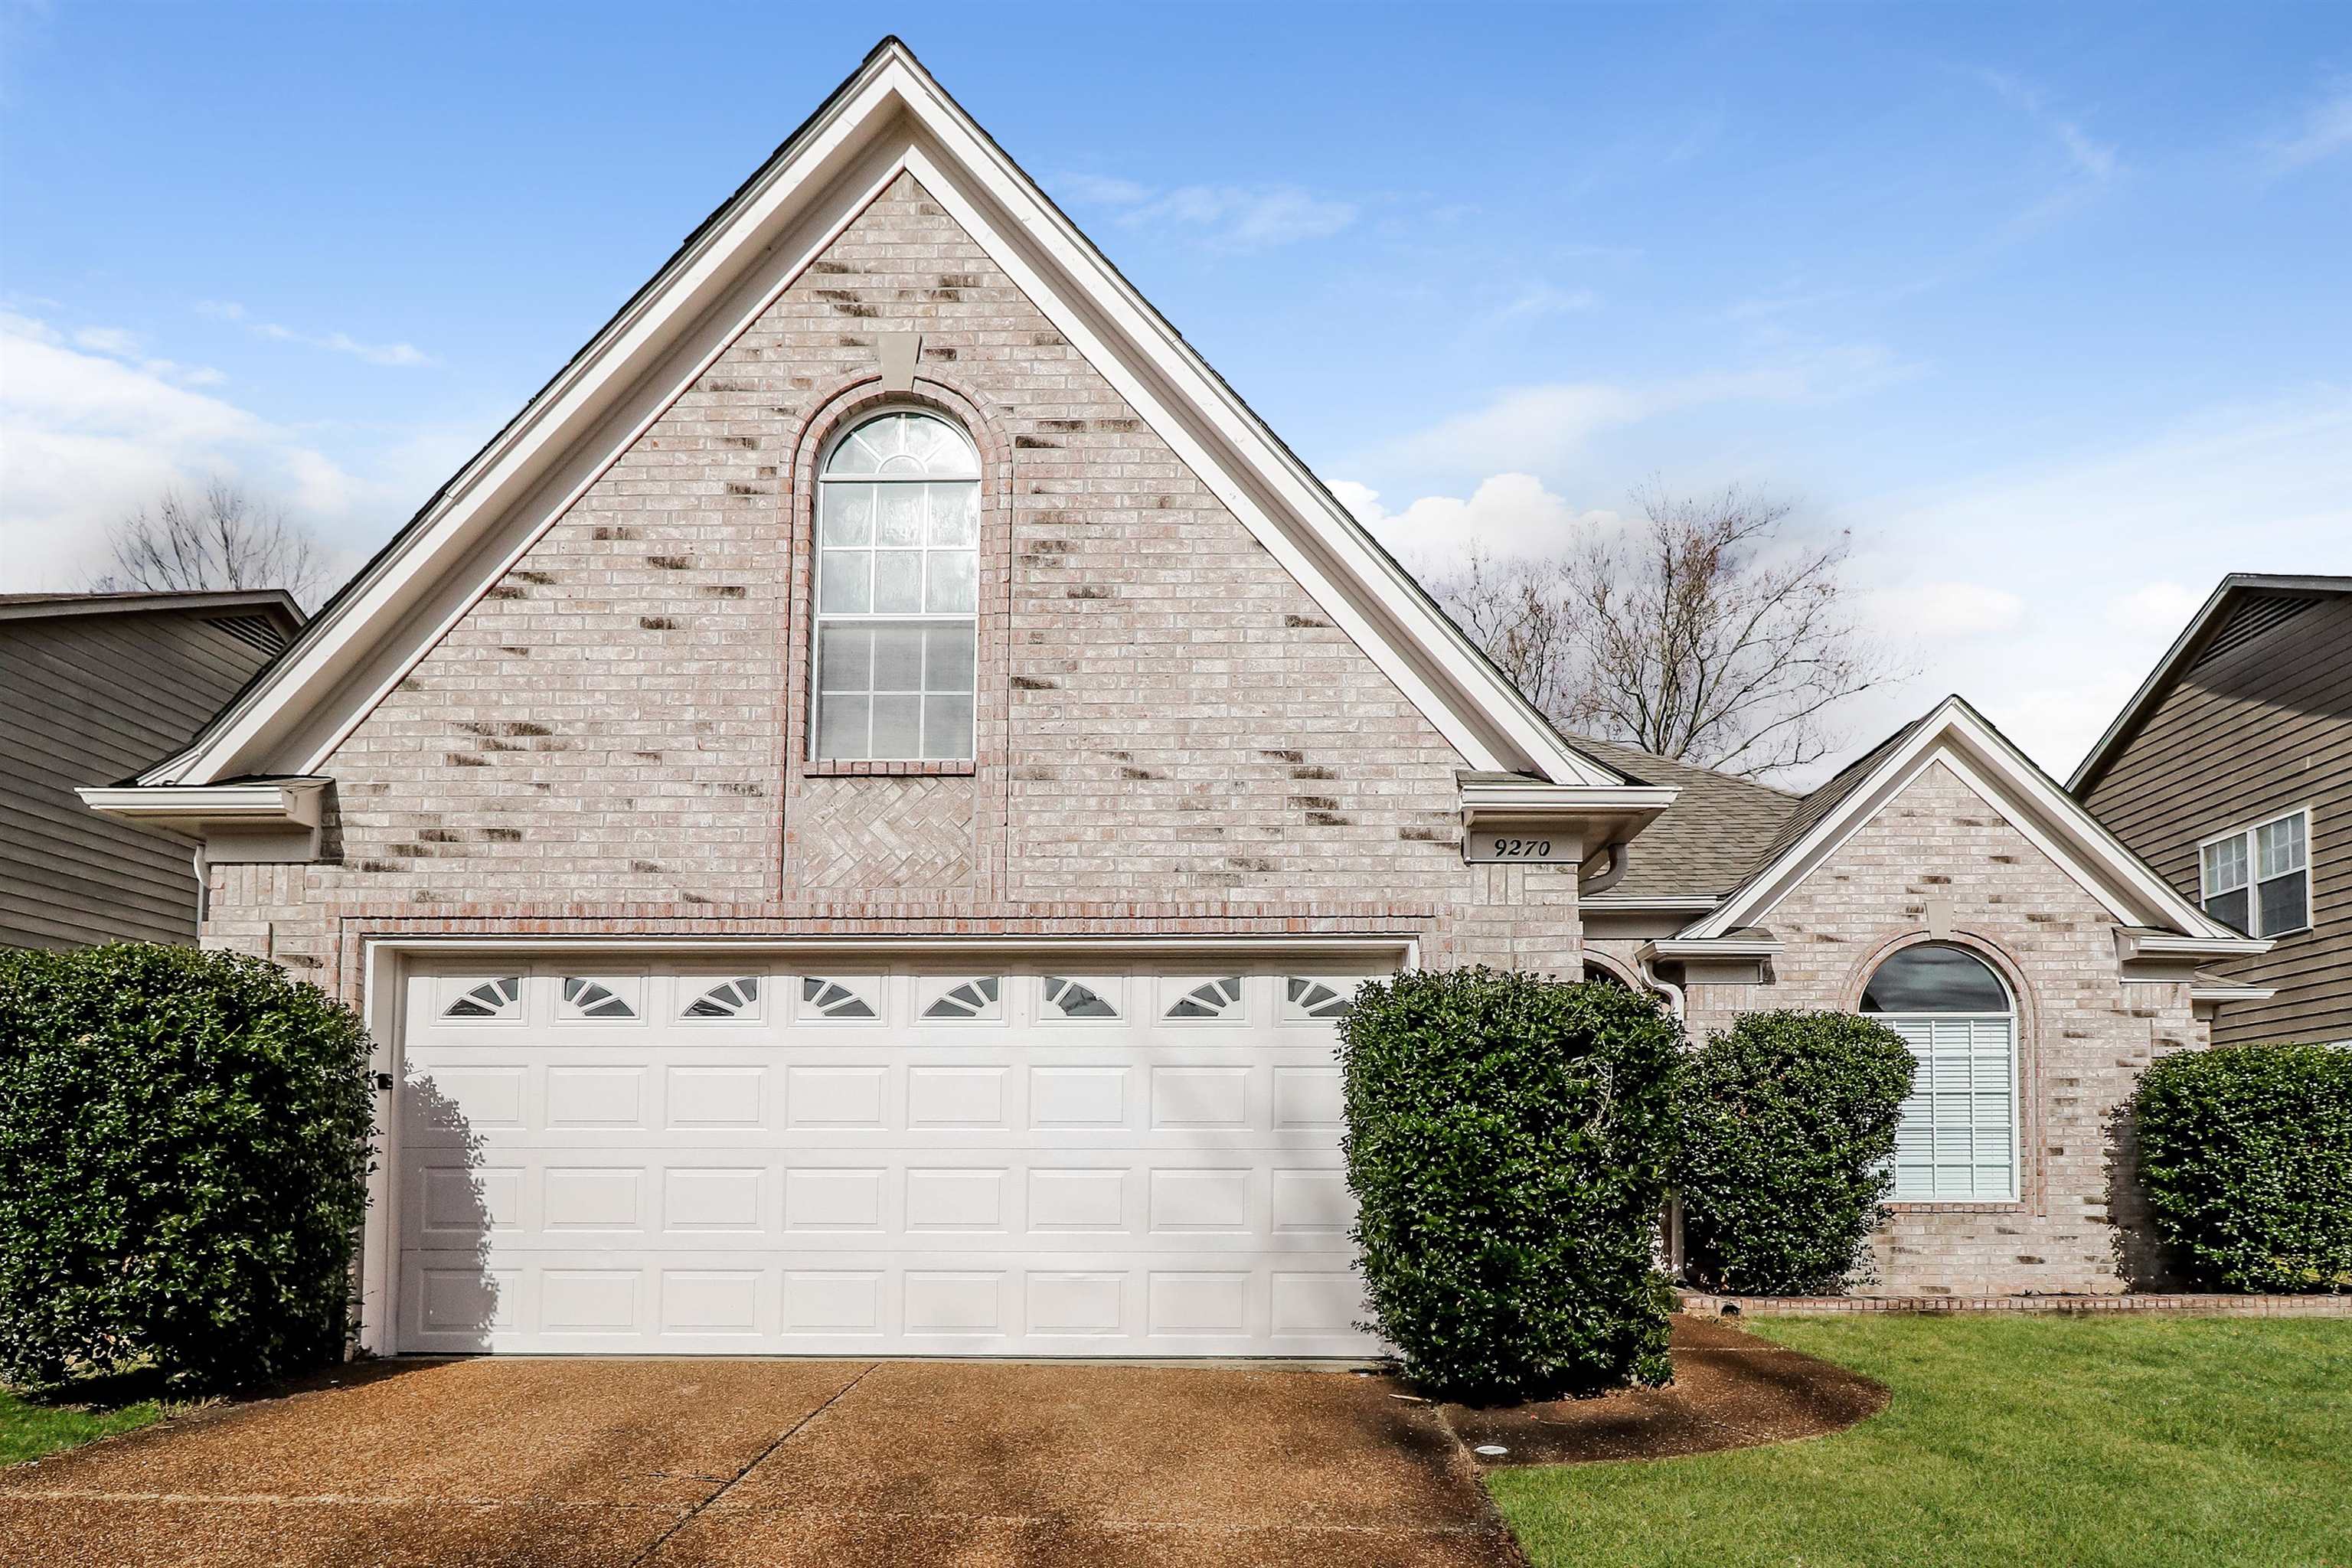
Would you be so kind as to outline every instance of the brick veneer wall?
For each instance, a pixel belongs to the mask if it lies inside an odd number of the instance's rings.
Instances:
[[[1926,940],[1928,900],[1948,904],[1953,938],[1985,953],[2020,994],[2021,1204],[1896,1204],[1891,1223],[1873,1242],[1878,1294],[1966,1297],[2036,1292],[2110,1292],[2158,1279],[2126,1136],[2113,1119],[2146,1066],[2158,1056],[2199,1042],[2186,986],[2120,980],[2112,915],[1952,771],[1932,765],[1760,921],[1787,944],[1771,985],[1695,984],[1686,996],[1692,1035],[1725,1026],[1744,1011],[1782,1007],[1853,1008],[1874,964],[1907,941]]]
[[[335,779],[325,863],[305,867],[214,866],[205,938],[321,974],[337,970],[340,926],[389,908],[463,922],[567,910],[576,928],[623,931],[720,909],[779,920],[805,907],[961,910],[982,930],[1037,907],[1078,911],[1108,931],[1147,905],[1318,916],[1370,905],[1415,910],[1426,957],[1570,969],[1578,939],[1572,871],[1462,865],[1454,775],[1464,760],[915,181],[903,175],[623,455],[354,731],[321,769]],[[838,413],[873,403],[877,331],[920,331],[918,394],[966,419],[988,460],[982,739],[969,774],[828,777],[801,761],[801,554],[811,456]]]

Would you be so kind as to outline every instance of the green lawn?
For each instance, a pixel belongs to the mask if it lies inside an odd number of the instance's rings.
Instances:
[[[1534,1568],[1582,1564],[1802,1564],[1806,1568],[1990,1563],[2079,1565],[2352,1564],[2352,1321],[1887,1316],[1843,1319],[1750,1319],[1746,1326],[1769,1338],[1863,1372],[1893,1390],[1892,1405],[1878,1417],[1831,1437],[1692,1458],[1497,1471],[1488,1479]]]
[[[101,1436],[146,1426],[163,1417],[163,1407],[152,1398],[118,1405],[85,1405],[45,1403],[0,1388],[0,1465],[12,1464],[82,1444]]]

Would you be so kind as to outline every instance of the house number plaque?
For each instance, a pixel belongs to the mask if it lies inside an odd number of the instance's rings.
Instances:
[[[1470,863],[1533,863],[1565,862],[1573,857],[1572,842],[1546,834],[1483,830],[1473,830],[1465,838],[1465,859]]]

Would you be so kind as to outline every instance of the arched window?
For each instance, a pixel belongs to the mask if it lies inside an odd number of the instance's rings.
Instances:
[[[896,409],[862,421],[834,443],[819,469],[813,757],[822,760],[966,760],[973,757],[979,498],[978,455],[961,429],[929,413]]]
[[[1897,1132],[1894,1198],[1902,1201],[1970,1200],[2014,1201],[2017,1197],[2016,1006],[2005,983],[1983,960],[1961,946],[1927,942],[1902,949],[1876,968],[1864,993],[1860,1010],[1888,1025],[1908,1043],[1919,1063]]]

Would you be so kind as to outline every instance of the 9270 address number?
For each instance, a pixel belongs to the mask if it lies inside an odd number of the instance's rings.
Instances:
[[[1527,836],[1491,832],[1474,832],[1468,836],[1465,845],[1465,858],[1472,863],[1515,863],[1549,861],[1554,858],[1557,847],[1554,839],[1549,837]]]

